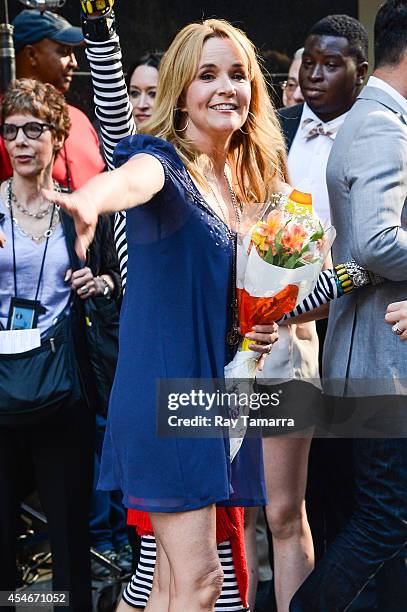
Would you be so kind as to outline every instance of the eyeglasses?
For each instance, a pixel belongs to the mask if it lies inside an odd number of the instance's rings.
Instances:
[[[295,80],[287,80],[280,83],[280,86],[283,91],[287,89],[288,91],[293,92],[298,86],[298,82]]]
[[[6,141],[12,141],[16,139],[18,134],[19,130],[22,129],[25,136],[30,139],[38,139],[46,129],[52,129],[55,127],[53,125],[46,123],[32,122],[28,122],[23,125],[19,126],[9,123],[5,123],[0,126],[0,133]]]

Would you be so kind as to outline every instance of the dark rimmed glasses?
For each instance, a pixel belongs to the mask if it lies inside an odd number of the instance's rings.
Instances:
[[[11,141],[15,140],[17,138],[18,132],[21,128],[26,137],[30,139],[38,139],[46,129],[52,129],[55,127],[53,125],[48,123],[32,122],[28,122],[23,125],[19,126],[11,123],[5,123],[0,126],[0,133],[4,139],[4,140]]]

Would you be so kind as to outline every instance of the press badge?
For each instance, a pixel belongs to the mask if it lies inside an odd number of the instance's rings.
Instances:
[[[39,314],[44,314],[46,310],[39,300],[31,300],[20,298],[12,297],[10,301],[10,306],[8,316],[7,330],[27,330],[37,328]]]

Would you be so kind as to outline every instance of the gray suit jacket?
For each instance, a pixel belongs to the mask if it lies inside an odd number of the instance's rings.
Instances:
[[[358,395],[407,394],[407,345],[392,333],[391,326],[384,322],[386,308],[389,303],[407,299],[407,116],[394,99],[379,88],[365,87],[350,112],[337,136],[328,162],[327,177],[332,219],[338,235],[333,246],[334,263],[354,258],[359,265],[386,278],[389,282],[362,290],[331,303],[327,335],[324,351],[323,374],[326,392],[336,395],[352,396]]]

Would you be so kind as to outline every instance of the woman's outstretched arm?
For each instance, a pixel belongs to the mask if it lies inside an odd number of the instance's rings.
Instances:
[[[152,155],[141,153],[134,156],[120,167],[111,172],[98,175],[94,177],[78,190],[71,194],[67,194],[43,189],[44,196],[49,200],[61,206],[74,219],[77,236],[76,250],[78,255],[82,260],[86,260],[86,252],[93,239],[98,217],[100,215],[126,210],[150,201],[153,196],[163,188],[165,180],[163,165]]]

